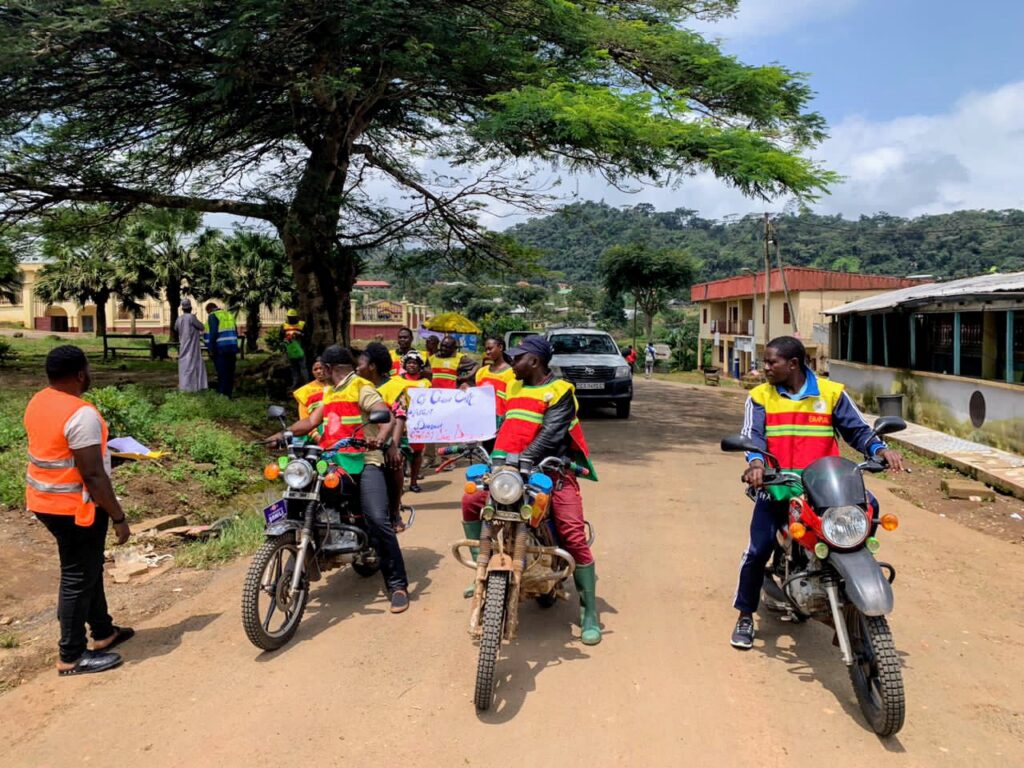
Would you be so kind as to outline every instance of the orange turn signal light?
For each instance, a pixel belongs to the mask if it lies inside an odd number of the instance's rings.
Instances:
[[[281,473],[280,467],[275,462],[270,464],[266,465],[263,471],[264,477],[268,480],[275,480],[279,478]]]
[[[899,519],[895,514],[887,513],[881,517],[881,525],[885,531],[893,531],[897,529],[899,525]]]
[[[533,504],[536,509],[543,512],[547,508],[550,498],[548,494],[542,492],[535,495]]]
[[[471,495],[477,493],[478,487],[475,482],[467,482],[464,487],[464,493]]]
[[[331,489],[337,488],[340,484],[340,476],[335,472],[330,472],[323,478],[323,484],[326,488]]]
[[[789,532],[792,537],[798,540],[802,539],[806,535],[807,531],[805,525],[799,522],[794,522],[789,525]]]

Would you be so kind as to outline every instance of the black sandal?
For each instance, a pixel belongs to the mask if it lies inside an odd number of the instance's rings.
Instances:
[[[120,654],[103,651],[94,651],[86,650],[72,668],[58,671],[58,676],[68,676],[103,672],[118,667],[124,662]]]
[[[409,490],[415,493],[419,493],[423,490],[421,486],[417,483],[412,483],[414,484],[410,484]]]
[[[115,633],[114,638],[110,643],[101,649],[94,651],[100,653],[109,651],[118,645],[132,638],[135,634],[135,629],[128,627],[122,627],[114,626]]]

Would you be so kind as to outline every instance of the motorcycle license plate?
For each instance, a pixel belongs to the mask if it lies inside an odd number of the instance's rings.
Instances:
[[[267,525],[271,525],[287,517],[287,506],[285,500],[278,500],[264,509],[263,512]]]
[[[576,384],[575,385],[576,389],[582,390],[587,389],[592,390],[603,389],[605,385],[603,382],[581,382]]]

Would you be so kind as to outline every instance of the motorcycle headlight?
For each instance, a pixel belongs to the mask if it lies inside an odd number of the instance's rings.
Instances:
[[[289,463],[283,474],[283,478],[286,484],[291,488],[295,490],[300,490],[308,486],[314,478],[314,471],[312,466],[303,460],[296,460]]]
[[[864,510],[857,506],[828,507],[821,517],[823,534],[831,545],[841,548],[851,548],[857,546],[865,540],[869,531],[869,522],[868,517]]]
[[[492,475],[489,481],[489,488],[492,499],[499,504],[509,505],[516,503],[523,496],[524,486],[523,481],[519,473],[509,470],[502,470]]]

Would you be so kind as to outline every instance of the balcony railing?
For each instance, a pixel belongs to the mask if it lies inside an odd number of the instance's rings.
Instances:
[[[721,320],[711,320],[711,332],[729,335],[744,335],[749,336],[753,335],[754,329],[752,320],[743,320],[736,322],[732,322]]]

